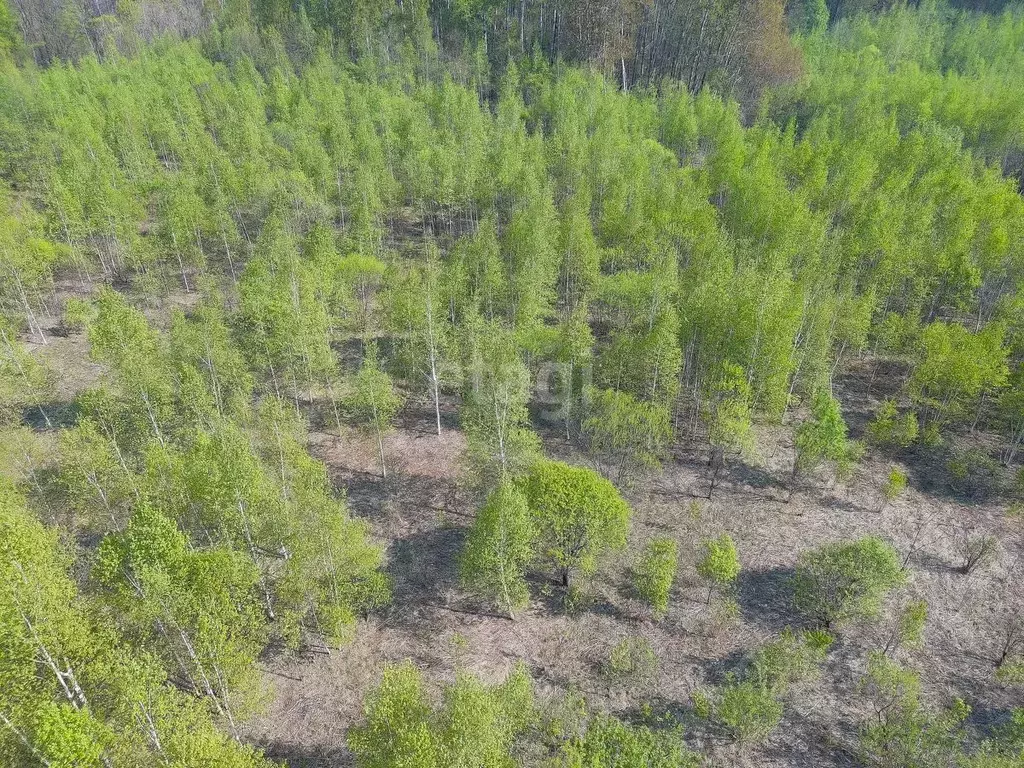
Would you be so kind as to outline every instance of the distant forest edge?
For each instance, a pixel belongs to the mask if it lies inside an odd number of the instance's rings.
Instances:
[[[659,82],[664,77],[676,78],[696,93],[706,84],[745,103],[769,86],[798,79],[803,60],[789,33],[806,36],[858,14],[900,7],[889,0],[596,0],[220,0],[3,0],[0,4],[0,47],[44,65],[55,60],[75,61],[90,54],[134,53],[143,44],[167,32],[191,38],[219,26],[277,29],[294,55],[316,42],[353,58],[370,55],[388,59],[409,41],[422,50],[430,42],[447,58],[483,61],[500,73],[514,59],[535,53],[572,63],[588,63],[625,88]],[[1000,12],[1008,5],[1004,0],[970,0],[951,4],[964,10]]]

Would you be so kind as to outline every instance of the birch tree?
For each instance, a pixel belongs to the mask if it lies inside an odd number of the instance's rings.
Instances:
[[[374,345],[370,345],[353,383],[353,391],[349,399],[348,405],[357,423],[375,436],[381,468],[382,477],[386,478],[387,472],[383,441],[383,436],[393,428],[395,417],[402,404],[402,398],[394,387],[388,374],[380,368]]]

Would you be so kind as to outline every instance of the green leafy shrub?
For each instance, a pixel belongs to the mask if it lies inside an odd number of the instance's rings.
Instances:
[[[740,681],[731,678],[722,688],[715,709],[715,715],[737,742],[750,743],[764,741],[778,725],[783,715],[783,706],[769,689],[753,681],[748,680]]]
[[[816,677],[834,639],[829,633],[819,630],[813,630],[797,633],[788,628],[777,639],[759,649],[752,660],[751,667],[746,676],[767,689],[780,695],[789,689],[790,685]]]
[[[614,646],[604,667],[604,674],[610,679],[617,681],[639,681],[650,678],[655,672],[657,665],[657,656],[649,641],[645,638],[637,636],[631,636],[625,638]]]
[[[435,768],[439,766],[503,768],[512,764],[510,754],[513,743],[536,720],[532,684],[523,667],[519,666],[500,686],[486,686],[472,675],[462,674],[444,691],[442,705],[436,706],[429,700],[421,673],[409,662],[386,667],[380,685],[369,693],[365,702],[366,722],[350,730],[348,743],[360,768],[392,768],[400,765],[409,768]]]
[[[679,730],[656,731],[644,726],[634,726],[608,715],[598,715],[590,720],[584,734],[565,742],[551,768],[696,768],[701,765],[700,757],[684,747]]]
[[[634,565],[633,574],[635,588],[640,597],[651,607],[656,618],[662,618],[667,611],[670,592],[676,575],[678,563],[678,547],[674,540],[667,538],[655,538],[646,546]]]
[[[882,489],[882,493],[884,500],[883,507],[890,503],[901,496],[907,487],[907,475],[897,468],[892,468],[889,473]]]
[[[901,647],[917,648],[922,644],[924,628],[926,624],[928,615],[928,606],[925,600],[917,600],[909,603],[900,610],[896,622],[882,651],[886,656]]]
[[[513,619],[515,610],[527,604],[529,596],[525,575],[526,566],[535,557],[534,544],[536,534],[525,496],[510,482],[504,481],[494,490],[478,513],[470,530],[459,562],[462,581],[468,587],[504,605]]]
[[[623,549],[632,512],[613,484],[590,469],[548,460],[535,462],[525,477],[517,483],[526,496],[537,532],[539,550],[559,573],[563,587],[569,588],[570,576],[575,570],[587,575],[595,570],[597,557],[605,551]]]
[[[739,575],[741,569],[734,541],[728,533],[724,533],[715,539],[708,539],[703,542],[704,556],[697,566],[697,571],[709,584],[709,592],[707,600],[709,604],[715,588],[723,588],[731,586]]]
[[[881,403],[874,419],[868,426],[866,430],[866,437],[871,443],[882,446],[905,448],[914,443],[919,433],[919,426],[916,414],[909,412],[900,417],[894,399],[886,399]]]
[[[860,750],[866,764],[907,768],[928,768],[955,764],[961,753],[962,725],[971,709],[958,698],[950,709],[939,712],[928,712],[920,703],[920,682],[916,673],[901,666],[881,653],[875,652],[870,656],[867,674],[859,686],[874,707],[874,717],[860,729]]]
[[[847,439],[847,426],[842,417],[839,401],[826,390],[819,390],[812,398],[810,417],[795,429],[795,457],[792,472],[793,489],[799,476],[807,474],[823,464],[831,462],[835,466],[837,474],[841,479],[849,476],[863,452],[862,446]]]
[[[873,535],[855,541],[830,544],[801,554],[793,581],[795,606],[805,617],[828,629],[851,621],[875,616],[889,591],[905,582],[906,576],[897,553],[891,546]]]

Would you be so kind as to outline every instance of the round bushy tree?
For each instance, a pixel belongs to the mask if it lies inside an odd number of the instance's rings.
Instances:
[[[829,544],[805,553],[800,557],[794,579],[794,601],[797,609],[813,622],[825,627],[833,627],[855,619],[869,618],[877,614],[882,601],[888,592],[905,581],[906,576],[896,550],[878,537],[870,536],[853,541]]]
[[[631,512],[629,507],[612,483],[592,470],[556,461],[543,460],[536,463],[519,484],[526,495],[539,536],[539,552],[550,561],[559,573],[563,587],[568,587],[570,575],[575,569],[586,574],[594,571],[597,556],[605,550],[625,547]]]

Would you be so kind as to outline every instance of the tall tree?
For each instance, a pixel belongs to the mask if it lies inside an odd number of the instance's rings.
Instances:
[[[367,348],[361,367],[353,382],[353,391],[349,400],[349,406],[357,422],[364,428],[374,434],[377,444],[383,478],[387,476],[387,471],[384,451],[383,436],[393,428],[394,419],[402,404],[402,397],[394,387],[388,374],[379,367],[375,345],[370,344]]]

